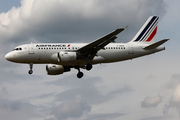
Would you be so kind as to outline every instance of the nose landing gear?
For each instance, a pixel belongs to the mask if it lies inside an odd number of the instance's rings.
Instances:
[[[32,67],[33,69],[33,63],[28,64],[30,65],[30,70],[27,72],[30,74],[34,73],[33,72]]]

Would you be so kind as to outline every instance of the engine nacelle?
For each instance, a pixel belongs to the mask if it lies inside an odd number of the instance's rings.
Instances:
[[[77,53],[75,52],[58,52],[60,53],[56,53],[51,56],[51,58],[53,61],[62,62],[72,62],[76,60],[77,60]]]
[[[66,67],[61,65],[57,65],[49,64],[50,65],[46,65],[46,70],[48,75],[55,75],[64,74],[62,73],[67,72],[71,70],[69,67]]]

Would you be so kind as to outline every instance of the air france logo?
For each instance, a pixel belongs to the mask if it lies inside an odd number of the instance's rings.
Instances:
[[[66,45],[64,44],[54,44],[50,45],[38,44],[40,45],[36,45],[36,47],[66,47]],[[70,45],[71,44],[67,45],[70,46]]]

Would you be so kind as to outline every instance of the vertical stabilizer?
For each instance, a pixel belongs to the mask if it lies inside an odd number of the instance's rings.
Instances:
[[[148,19],[138,32],[132,40],[131,42],[135,42],[148,43],[148,44],[150,43],[154,43],[155,41],[155,36],[157,32],[157,26],[159,18],[158,16],[152,16],[148,18]]]

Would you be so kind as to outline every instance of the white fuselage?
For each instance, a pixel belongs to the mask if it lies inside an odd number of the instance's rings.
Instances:
[[[81,60],[76,60],[72,62],[61,62],[56,59],[56,54],[60,52],[76,51],[77,50],[82,47],[86,45],[87,44],[79,43],[69,43],[71,44],[63,43],[40,43],[36,44],[27,44],[16,47],[13,51],[10,52],[5,56],[7,60],[18,63],[24,63],[43,64],[57,64],[66,66],[85,65],[87,64],[87,61],[80,59]],[[133,43],[135,44],[129,43],[124,44],[120,43],[112,43],[104,47],[104,49],[99,50],[93,60],[92,60],[88,62],[92,64],[105,63],[116,62],[131,59],[142,56],[157,52],[165,49],[165,47],[161,46],[160,46],[155,49],[148,50],[142,49],[148,44],[139,44]]]

